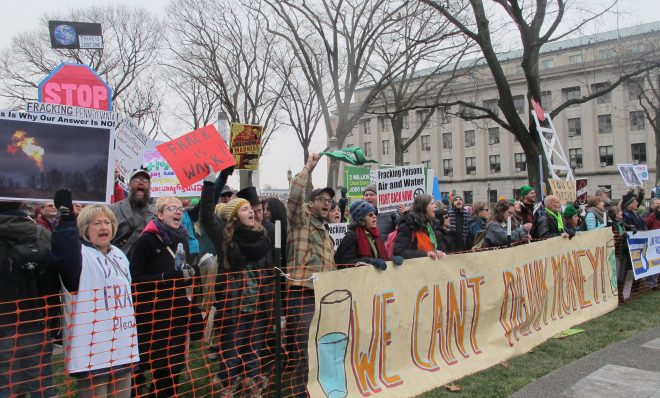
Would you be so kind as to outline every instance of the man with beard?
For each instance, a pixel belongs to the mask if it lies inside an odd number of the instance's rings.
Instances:
[[[611,190],[606,187],[600,187],[595,191],[595,196],[599,197],[605,204],[605,207],[609,207],[611,204],[611,200],[610,196],[611,194]]]
[[[523,224],[531,223],[533,222],[536,199],[536,193],[533,187],[527,185],[523,185],[520,189],[520,203],[521,201],[520,210],[520,215]]]
[[[129,182],[129,193],[128,197],[110,206],[118,221],[117,233],[111,244],[120,248],[124,253],[128,255],[134,243],[139,237],[147,223],[152,219],[155,212],[155,207],[150,200],[150,175],[144,169],[136,169],[131,172]]]

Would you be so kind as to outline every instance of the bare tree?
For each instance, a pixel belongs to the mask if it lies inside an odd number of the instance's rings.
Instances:
[[[640,87],[638,98],[639,103],[649,124],[653,128],[654,134],[656,153],[656,162],[655,166],[656,170],[656,181],[658,178],[658,173],[660,173],[660,145],[657,144],[660,143],[660,75],[658,74],[659,70],[657,68],[656,70],[647,72],[644,76],[643,83],[643,87]]]
[[[516,110],[511,89],[512,85],[498,57],[496,42],[500,34],[494,26],[493,14],[484,4],[484,0],[418,0],[429,5],[446,18],[479,46],[489,70],[496,85],[499,96],[497,103],[502,115],[492,109],[462,100],[455,101],[464,111],[456,113],[465,120],[490,119],[513,134],[519,141],[525,153],[528,164],[528,179],[532,185],[539,187],[539,165],[535,160],[540,155],[545,158],[539,133],[529,115],[527,120],[523,120]],[[492,0],[505,17],[502,23],[516,30],[516,35],[510,37],[518,37],[522,49],[521,66],[524,73],[528,99],[541,99],[541,82],[539,72],[539,59],[542,45],[565,38],[597,20],[615,5],[616,0],[608,6],[597,10],[582,9],[578,11],[586,15],[571,26],[564,26],[572,23],[564,20],[566,15],[577,12],[579,5],[566,0],[537,0],[526,2],[515,0]],[[550,116],[554,117],[567,107],[576,104],[581,104],[608,93],[628,79],[655,67],[651,65],[644,65],[628,71],[607,87],[582,97],[568,100],[556,107],[550,112]],[[547,169],[544,175],[548,176]]]
[[[185,74],[175,69],[173,76],[170,80],[168,87],[174,92],[185,107],[185,113],[180,111],[174,112],[174,117],[183,122],[190,128],[194,130],[212,123],[217,117],[220,106],[220,97],[215,94],[209,84],[204,84],[204,76],[194,77],[189,74]]]
[[[21,33],[13,38],[11,46],[0,54],[0,95],[10,101],[11,106],[20,107],[24,101],[37,100],[37,85],[42,79],[63,61],[84,64],[92,68],[106,81],[113,91],[112,96],[114,108],[137,120],[143,128],[150,123],[152,131],[156,125],[162,101],[161,91],[155,88],[157,81],[149,71],[156,67],[162,36],[162,24],[157,17],[144,9],[122,6],[103,6],[74,10],[66,14],[60,13],[42,17],[42,28],[37,31]],[[101,50],[70,49],[51,49],[47,23],[48,19],[70,20],[102,23],[105,47]]]
[[[269,32],[285,40],[296,58],[306,79],[315,92],[322,111],[325,127],[329,135],[330,150],[343,145],[346,138],[373,103],[389,78],[398,74],[403,66],[400,62],[384,63],[376,51],[376,41],[387,35],[394,35],[405,3],[386,0],[321,0],[313,2],[302,2],[291,0],[264,0],[270,7],[274,15],[267,19]],[[331,161],[327,184],[335,187],[337,178],[337,161]],[[357,92],[361,88],[361,94],[358,99]]]

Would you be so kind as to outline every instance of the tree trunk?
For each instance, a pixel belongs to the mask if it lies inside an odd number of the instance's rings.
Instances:
[[[653,125],[654,129],[654,133],[656,152],[656,160],[655,169],[656,167],[655,176],[656,176],[655,181],[653,181],[654,185],[653,186],[657,185],[658,180],[660,180],[659,174],[660,172],[660,113],[660,107],[656,107],[655,112],[655,122]]]
[[[398,166],[403,165],[404,151],[404,143],[402,138],[403,122],[403,115],[399,113],[395,113],[391,118],[390,116],[390,121],[392,128],[394,140],[395,164]]]

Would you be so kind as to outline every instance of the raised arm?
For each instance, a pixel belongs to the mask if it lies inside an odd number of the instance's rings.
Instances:
[[[320,155],[316,153],[310,154],[307,162],[300,173],[297,174],[291,181],[291,185],[289,195],[287,201],[287,214],[289,227],[297,227],[302,225],[303,221],[305,198],[305,191],[311,174],[320,159]]]

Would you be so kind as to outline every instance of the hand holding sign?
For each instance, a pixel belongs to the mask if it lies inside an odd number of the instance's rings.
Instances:
[[[156,148],[168,162],[179,180],[182,187],[187,187],[205,177],[209,172],[207,164],[216,170],[222,170],[235,165],[236,162],[217,130],[212,124],[195,130],[169,142],[160,145]]]

